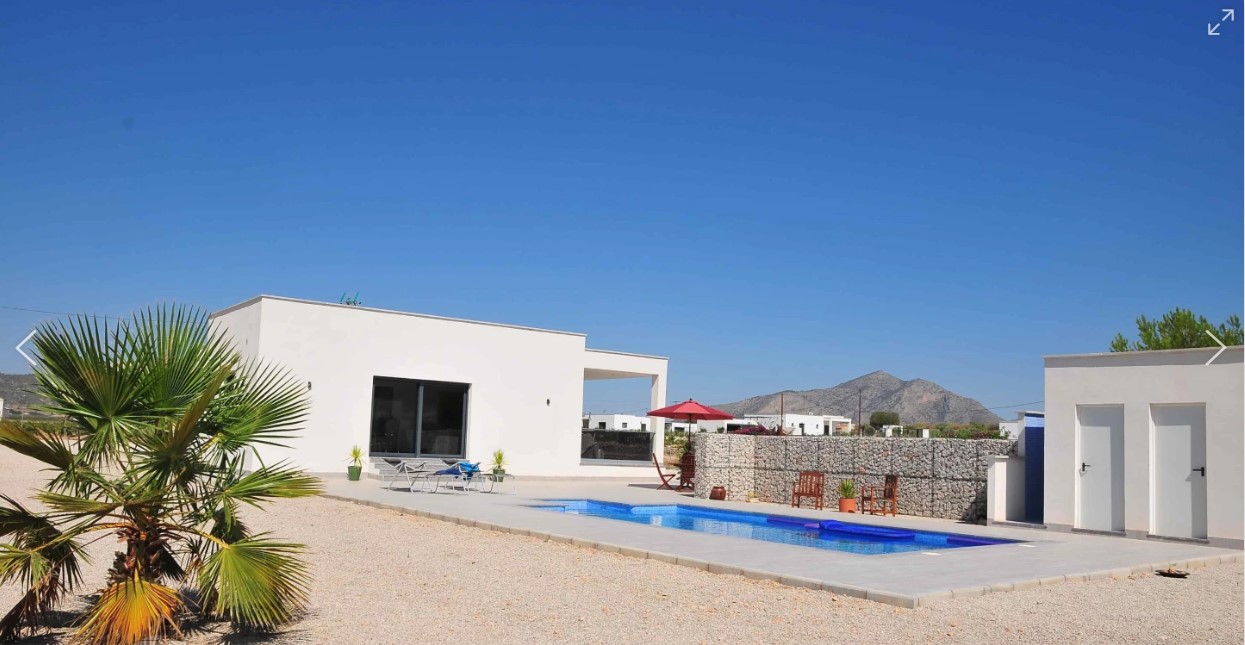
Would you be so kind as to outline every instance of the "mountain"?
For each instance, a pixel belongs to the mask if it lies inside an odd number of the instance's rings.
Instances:
[[[740,401],[713,406],[737,416],[747,414],[777,414],[780,410],[780,393],[785,399],[785,412],[801,414],[830,414],[856,418],[859,395],[865,424],[873,411],[896,411],[903,423],[998,423],[1002,418],[987,410],[979,401],[952,392],[930,381],[922,379],[902,380],[884,371],[877,371],[829,388],[800,391],[791,391],[757,396]]]
[[[6,374],[0,373],[0,399],[4,400],[5,407],[24,407],[34,404],[44,403],[43,399],[37,395],[30,393],[29,390],[33,390],[36,384],[33,374]]]

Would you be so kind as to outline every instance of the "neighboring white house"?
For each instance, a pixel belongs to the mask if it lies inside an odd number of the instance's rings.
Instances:
[[[670,432],[685,433],[691,431],[693,432],[697,430],[697,424],[695,423],[680,422],[667,420],[665,423],[665,431]]]
[[[0,419],[1,421],[4,417],[4,399],[0,397]]]
[[[1243,458],[1245,427],[1243,348],[1231,346],[1208,365],[1218,348],[1055,356],[1045,357],[1045,424],[1043,521],[1050,529],[1102,531],[1136,537],[1161,537],[1207,540],[1211,545],[1241,548],[1245,535]]]
[[[604,430],[632,430],[647,431],[651,420],[647,417],[621,414],[589,414],[584,416],[584,422],[583,429]]]
[[[649,380],[651,408],[665,406],[667,358],[589,349],[582,334],[261,295],[212,314],[213,324],[230,336],[243,356],[280,365],[306,386],[311,406],[303,429],[288,449],[261,447],[260,454],[265,463],[286,459],[313,472],[344,472],[350,448],[358,444],[371,456],[439,456],[487,462],[495,449],[504,449],[509,470],[521,475],[635,476],[663,442],[663,419],[646,419],[648,432],[624,432],[620,436],[580,433],[585,380],[639,378]]]
[[[1023,428],[1024,418],[1022,413],[1017,420],[1011,421],[999,421],[999,428],[1000,436],[1005,438],[1018,439]]]
[[[831,415],[814,415],[789,413],[784,415],[774,414],[746,414],[734,419],[699,422],[700,428],[708,432],[732,431],[742,427],[759,425],[771,429],[782,427],[789,435],[827,435],[837,431],[842,434],[850,434],[852,426],[850,419]]]

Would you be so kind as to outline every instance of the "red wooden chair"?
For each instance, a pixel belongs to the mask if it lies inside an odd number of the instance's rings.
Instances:
[[[694,489],[695,465],[695,454],[689,451],[682,456],[681,460],[679,478],[679,489]]]
[[[678,472],[667,474],[663,472],[659,461],[654,452],[651,457],[657,470],[658,475],[662,482],[658,489],[659,490],[676,490],[670,484],[675,478],[680,477],[680,473]],[[682,482],[680,482],[680,488],[682,488]]]
[[[813,497],[815,504],[815,508],[819,510],[823,508],[824,498],[825,474],[820,472],[808,471],[802,471],[794,485],[791,500],[791,507],[798,507],[802,499],[806,497]]]
[[[876,486],[869,486],[862,489],[861,500],[861,512],[875,514],[879,512],[885,516],[888,505],[892,516],[897,515],[898,501],[898,475],[885,475],[882,492],[879,497]]]

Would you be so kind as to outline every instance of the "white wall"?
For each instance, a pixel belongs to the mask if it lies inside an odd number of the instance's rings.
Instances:
[[[827,434],[827,430],[824,424],[824,419],[821,415],[793,414],[785,414],[784,422],[786,431],[791,434],[800,435],[822,435]],[[800,424],[804,424],[804,429],[800,429]]]
[[[833,434],[835,426],[842,424],[846,426],[842,434],[850,434],[854,426],[854,422],[848,417],[830,415],[822,416],[823,426],[827,429],[825,434]]]
[[[824,417],[820,415],[786,414],[784,428],[789,434],[818,435],[829,434],[829,427],[826,422],[829,417]],[[699,427],[707,432],[715,432],[728,426],[743,425],[759,425],[769,428],[777,427],[781,423],[779,414],[752,414],[733,419],[714,421],[699,421]],[[802,422],[805,426],[802,432],[799,427]]]
[[[264,460],[289,459],[312,472],[344,472],[350,447],[356,445],[369,449],[373,380],[375,376],[470,383],[464,456],[471,461],[488,462],[495,448],[505,450],[510,472],[523,475],[634,475],[639,471],[613,466],[580,466],[581,416],[585,370],[585,337],[581,335],[264,296],[214,315],[214,320],[233,337],[239,348],[289,369],[301,381],[309,383],[310,414],[295,449],[262,449]],[[647,365],[660,365],[660,387],[664,398],[665,359],[648,358]]]
[[[1124,528],[1128,535],[1140,538],[1153,531],[1152,494],[1152,433],[1151,404],[1204,404],[1206,417],[1207,530],[1212,544],[1241,548],[1245,532],[1243,459],[1245,427],[1243,348],[1234,346],[1223,353],[1212,365],[1204,365],[1217,349],[1181,350],[1045,357],[1045,385],[1046,397],[1044,495],[1044,522],[1052,528],[1067,529],[1075,526],[1077,505],[1076,490],[1078,459],[1076,410],[1078,405],[1115,405],[1124,407]]]

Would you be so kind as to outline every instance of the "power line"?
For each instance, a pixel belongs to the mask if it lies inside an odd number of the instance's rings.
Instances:
[[[987,411],[996,409],[1013,408],[1044,403],[1044,400],[1038,400],[1029,402],[1005,405],[986,408],[978,408],[969,411]]]
[[[85,314],[69,312],[53,311],[30,308],[2,305],[0,305],[0,309],[44,314],[72,316],[79,315],[85,315],[98,317],[117,320],[122,320],[119,317],[100,314]]]

